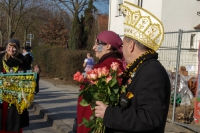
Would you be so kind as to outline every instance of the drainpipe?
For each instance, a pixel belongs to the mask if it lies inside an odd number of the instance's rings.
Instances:
[[[112,0],[109,0],[109,17],[108,30],[110,30],[110,26],[111,16],[111,6]]]

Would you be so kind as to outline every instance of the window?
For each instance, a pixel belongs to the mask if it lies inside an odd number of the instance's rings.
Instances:
[[[194,47],[194,38],[196,34],[191,34],[190,43],[190,48],[193,49]]]
[[[138,6],[142,7],[143,1],[144,0],[138,0]]]
[[[116,16],[121,16],[122,14],[120,8],[120,6],[123,2],[123,0],[118,0],[117,3],[117,11]]]

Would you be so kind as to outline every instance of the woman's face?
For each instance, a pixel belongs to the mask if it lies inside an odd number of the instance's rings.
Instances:
[[[104,54],[108,53],[108,44],[101,42],[103,43],[99,42],[98,41],[96,38],[95,43],[93,47],[94,52],[95,50],[95,56],[100,59]]]
[[[9,55],[14,56],[16,54],[17,50],[15,46],[8,44],[8,45],[6,50]]]

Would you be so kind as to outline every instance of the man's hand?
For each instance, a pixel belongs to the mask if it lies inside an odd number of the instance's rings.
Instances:
[[[95,116],[98,117],[103,118],[104,117],[105,111],[108,106],[108,105],[105,104],[99,101],[96,101],[95,112]]]

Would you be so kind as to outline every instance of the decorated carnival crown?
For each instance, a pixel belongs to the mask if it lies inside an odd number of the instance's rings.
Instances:
[[[126,36],[132,38],[136,40],[155,51],[160,47],[163,41],[164,37],[164,29],[163,25],[159,19],[152,14],[146,10],[133,4],[126,1],[124,1],[124,3],[120,5],[120,8],[125,18],[124,23],[124,36]]]

